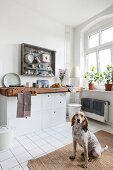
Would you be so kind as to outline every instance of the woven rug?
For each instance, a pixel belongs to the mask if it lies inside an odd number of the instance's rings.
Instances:
[[[72,161],[69,158],[69,156],[73,154],[72,144],[70,144],[53,152],[39,158],[32,160],[28,161],[28,166],[30,170],[81,170],[83,169],[82,166],[84,163],[84,161],[81,155],[81,154],[83,150],[78,145],[77,148],[77,156],[76,160]],[[95,160],[92,160],[92,162],[89,162],[88,170],[113,170],[113,134],[103,131],[99,131],[95,133],[100,142],[102,146],[108,145],[108,150],[104,152],[103,153],[101,157]]]

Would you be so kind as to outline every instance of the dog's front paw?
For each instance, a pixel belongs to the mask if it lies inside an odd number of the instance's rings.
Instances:
[[[69,159],[74,160],[75,158],[75,156],[70,156]]]
[[[88,162],[92,162],[92,159],[90,158],[88,158]]]
[[[85,168],[89,168],[85,165],[83,165],[82,168],[87,169]]]

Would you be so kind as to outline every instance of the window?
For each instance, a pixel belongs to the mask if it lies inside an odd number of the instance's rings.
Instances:
[[[102,44],[112,41],[113,41],[113,27],[111,27],[102,31]]]
[[[105,68],[109,65],[111,65],[111,50],[110,49],[107,49],[99,51],[99,71],[101,72],[105,70],[107,69]]]
[[[89,69],[86,71],[90,72],[91,68],[94,66],[96,68],[97,68],[96,59],[96,53],[94,52],[95,53],[91,53],[86,56],[87,63],[86,61],[87,65],[85,66]]]
[[[89,48],[95,47],[99,45],[99,33],[96,33],[96,34],[89,36]]]
[[[84,40],[85,52],[85,72],[88,71],[90,71],[93,65],[97,70],[98,72],[102,72],[105,71],[105,70],[108,65],[112,65],[113,67],[113,26],[110,27],[104,28],[102,28],[95,31],[97,32],[91,32],[86,34],[85,41]]]

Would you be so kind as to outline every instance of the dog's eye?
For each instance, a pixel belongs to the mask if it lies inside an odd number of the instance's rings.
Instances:
[[[80,116],[83,117],[83,115]]]
[[[78,116],[78,114],[75,115]]]

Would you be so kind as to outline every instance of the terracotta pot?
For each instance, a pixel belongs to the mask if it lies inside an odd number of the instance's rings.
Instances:
[[[89,86],[89,90],[94,90],[94,83],[89,83],[88,86]]]
[[[113,84],[105,84],[105,91],[111,91],[112,87]]]

